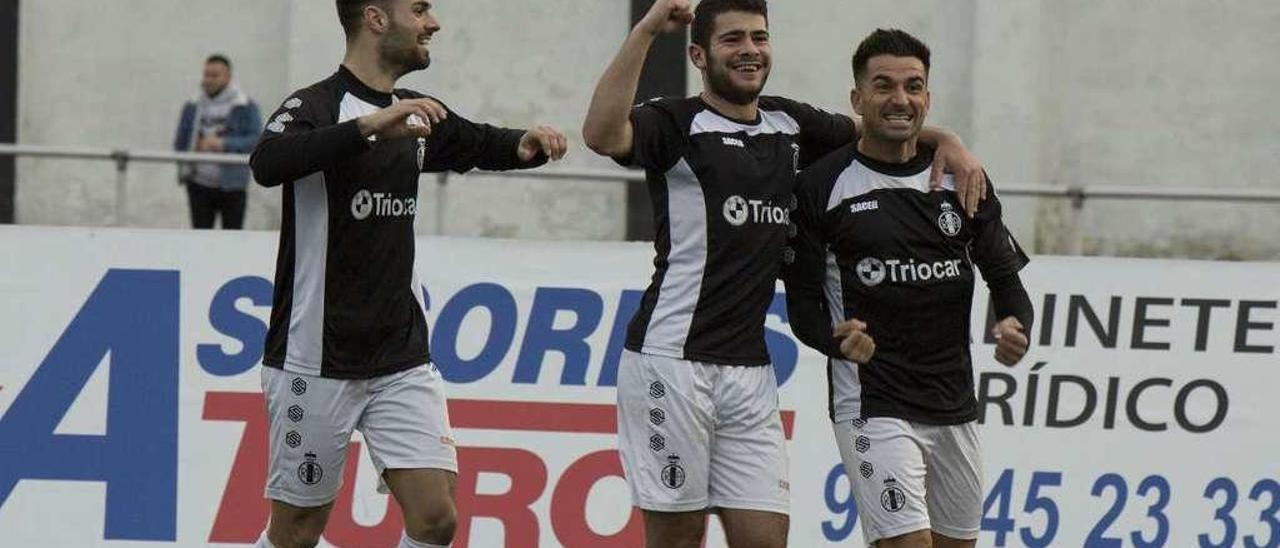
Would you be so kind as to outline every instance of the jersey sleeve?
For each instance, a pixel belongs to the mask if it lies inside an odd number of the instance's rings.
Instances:
[[[250,163],[255,180],[263,186],[277,186],[332,167],[342,160],[366,151],[370,145],[361,135],[354,119],[336,125],[336,108],[335,100],[319,89],[307,88],[290,96],[270,117],[262,137],[251,153]]]
[[[821,181],[812,170],[805,170],[798,177],[796,196],[796,208],[790,216],[795,231],[789,242],[789,261],[784,261],[782,273],[785,289],[789,323],[793,333],[804,344],[830,357],[841,358],[839,342],[833,335],[829,306],[825,298],[823,287],[826,275],[826,246],[822,220],[825,216],[826,200],[821,191]]]
[[[659,170],[669,169],[676,162],[683,143],[684,137],[671,110],[659,99],[633,107],[629,117],[633,130],[633,146],[629,157],[613,159],[622,166]]]
[[[424,162],[422,171],[433,173],[447,171],[462,173],[475,169],[502,171],[537,167],[546,163],[548,159],[541,151],[527,162],[521,161],[518,155],[518,144],[527,131],[519,129],[511,129],[471,121],[445,106],[448,113],[447,118],[435,126],[427,141],[427,157]]]
[[[800,126],[800,133],[798,137],[800,147],[800,168],[807,167],[836,149],[855,141],[858,137],[856,128],[852,119],[844,115],[827,112],[804,103],[793,102],[791,108]]]
[[[1002,206],[994,187],[988,178],[986,198],[982,201],[974,220],[975,232],[971,246],[971,255],[985,280],[990,281],[1006,278],[1019,272],[1030,260],[1002,221]]]

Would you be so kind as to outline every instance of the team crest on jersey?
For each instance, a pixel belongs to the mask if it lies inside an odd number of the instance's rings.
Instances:
[[[797,174],[800,170],[799,164],[800,160],[800,146],[796,143],[792,143],[791,146],[793,150],[793,169]]]
[[[895,479],[891,477],[884,481],[885,488],[882,492],[881,499],[882,508],[891,513],[896,513],[906,506],[906,497],[902,490],[898,487]]]
[[[947,202],[943,202],[941,206],[942,212],[937,221],[938,225],[942,232],[948,236],[955,236],[959,234],[962,224],[962,218],[959,214],[955,212],[953,206]]]
[[[686,474],[683,468],[679,463],[680,457],[674,454],[667,457],[668,463],[661,471],[661,479],[663,484],[670,489],[678,489],[683,486],[686,478]]]
[[[418,170],[422,171],[424,164],[426,149],[426,139],[421,137],[416,140],[418,144],[416,157]]]

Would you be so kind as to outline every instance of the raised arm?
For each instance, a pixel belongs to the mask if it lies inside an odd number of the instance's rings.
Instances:
[[[630,109],[636,94],[642,69],[649,49],[658,34],[682,30],[694,19],[690,0],[657,0],[646,15],[633,29],[597,84],[583,127],[584,141],[589,148],[599,154],[615,158],[625,158],[631,154],[634,141],[633,129],[629,120]]]

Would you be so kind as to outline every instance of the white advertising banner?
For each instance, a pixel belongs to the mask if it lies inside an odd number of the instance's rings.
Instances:
[[[192,546],[251,544],[266,525],[268,505],[262,498],[268,440],[258,372],[271,299],[275,233],[162,231],[1,227],[0,240],[0,546]],[[981,546],[1280,546],[1280,358],[1280,264],[1035,257],[1022,276],[1037,310],[1032,350],[1016,368],[998,365],[987,338],[985,292],[975,299],[973,338],[986,474]],[[631,510],[616,453],[614,389],[624,330],[651,272],[652,250],[645,244],[540,242],[426,238],[419,240],[418,267],[425,277],[434,361],[449,382],[450,413],[460,451],[458,547],[565,547],[640,546],[640,516]],[[790,336],[781,287],[766,322],[791,441],[792,547],[862,546],[859,520],[828,422],[825,360]],[[324,538],[331,546],[391,547],[398,541],[402,521],[396,505],[375,492],[374,472],[357,435],[343,475],[345,481]],[[707,546],[725,546],[713,518]]]

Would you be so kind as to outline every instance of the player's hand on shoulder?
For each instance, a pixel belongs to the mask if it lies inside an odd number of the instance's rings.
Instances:
[[[1012,366],[1018,363],[1025,355],[1028,349],[1029,341],[1024,331],[1023,325],[1014,317],[1010,316],[997,323],[991,331],[996,340],[995,359],[1006,366]]]
[[[975,217],[980,201],[986,197],[986,174],[980,161],[970,153],[958,136],[952,134],[950,138],[944,139],[939,145],[935,154],[931,179],[932,185],[936,188],[941,186],[944,173],[951,173],[954,177],[956,193],[964,209],[970,218]]]
[[[383,140],[411,137],[426,137],[430,135],[433,127],[447,118],[447,110],[439,102],[429,98],[401,100],[389,107],[357,119],[357,123],[362,135],[366,137],[374,135]]]
[[[559,131],[549,126],[539,125],[526,131],[520,140],[517,152],[519,158],[523,163],[532,160],[540,151],[553,161],[557,161],[563,158],[567,152],[567,138]]]
[[[866,333],[866,323],[856,319],[852,319],[836,325],[833,330],[834,337],[841,340],[840,349],[843,356],[849,360],[858,363],[867,363],[873,355],[876,347],[874,341],[870,335]]]
[[[656,0],[646,15],[637,25],[637,29],[651,34],[668,33],[680,31],[692,22],[694,14],[691,0]]]

